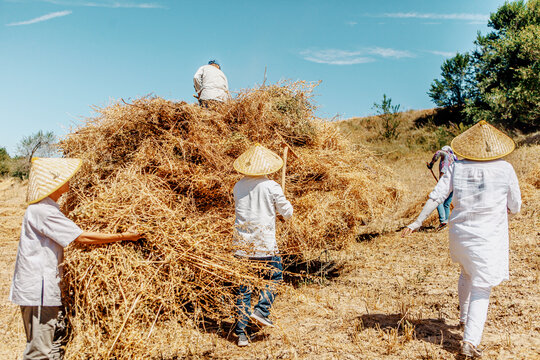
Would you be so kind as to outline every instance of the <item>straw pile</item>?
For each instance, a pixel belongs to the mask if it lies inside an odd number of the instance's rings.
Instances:
[[[144,350],[152,340],[152,329],[166,320],[194,326],[209,318],[217,320],[230,315],[233,298],[231,289],[245,281],[257,282],[255,271],[231,255],[231,243],[234,218],[233,185],[242,177],[232,169],[232,161],[256,141],[280,154],[284,140],[299,157],[288,156],[286,194],[295,208],[294,220],[278,229],[279,245],[282,252],[297,254],[306,258],[327,249],[342,249],[360,234],[378,231],[377,219],[388,217],[399,203],[402,191],[389,169],[380,164],[366,149],[351,146],[332,125],[316,119],[313,114],[314,107],[310,99],[312,86],[301,82],[243,91],[235,100],[210,110],[192,104],[171,102],[157,97],[136,99],[131,105],[120,102],[98,110],[98,117],[89,119],[60,143],[65,156],[83,158],[83,166],[71,184],[72,190],[63,205],[71,218],[87,231],[120,232],[135,224],[146,236],[143,241],[90,248],[74,248],[66,254],[66,295],[69,299],[72,335],[67,354],[68,358],[133,358],[134,354],[145,354]],[[273,177],[279,182],[279,173]]]

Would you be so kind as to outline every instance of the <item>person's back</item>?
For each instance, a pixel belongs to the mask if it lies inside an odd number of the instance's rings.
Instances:
[[[194,75],[194,87],[198,95],[198,99],[201,101],[213,100],[222,102],[227,101],[230,97],[228,87],[228,81],[225,75],[221,69],[213,64],[201,66]]]
[[[246,176],[235,184],[233,191],[235,202],[235,209],[236,215],[235,226],[237,234],[235,241],[235,245],[241,248],[237,251],[237,255],[246,256],[271,256],[277,254],[278,250],[275,235],[275,227],[276,211],[282,215],[286,219],[292,216],[293,209],[289,201],[287,201],[279,184],[263,176]],[[249,246],[249,254],[246,253]]]
[[[513,212],[517,212],[520,201],[514,198],[517,192],[511,190],[517,186],[517,178],[512,166],[506,161],[499,159],[497,160],[478,162],[480,161],[463,160],[455,162],[452,175],[452,182],[454,194],[454,210],[450,217],[451,227],[459,226],[461,231],[478,233],[476,229],[470,225],[480,224],[487,225],[482,227],[483,235],[507,233],[507,207]]]

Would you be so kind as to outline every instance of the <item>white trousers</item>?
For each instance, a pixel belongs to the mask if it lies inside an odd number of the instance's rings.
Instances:
[[[460,306],[460,322],[465,324],[463,339],[476,347],[480,343],[488,311],[490,292],[491,294],[491,287],[480,287],[472,286],[472,282],[470,276],[464,272],[462,267],[458,283],[458,294]]]

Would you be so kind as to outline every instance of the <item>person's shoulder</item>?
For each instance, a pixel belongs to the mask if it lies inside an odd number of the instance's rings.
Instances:
[[[270,179],[265,179],[265,180],[261,182],[264,186],[275,191],[281,191],[281,185],[275,181]]]

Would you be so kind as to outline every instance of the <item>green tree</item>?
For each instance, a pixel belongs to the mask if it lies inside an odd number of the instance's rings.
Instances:
[[[440,107],[449,107],[456,106],[461,108],[465,105],[466,101],[474,98],[477,94],[474,76],[474,69],[471,56],[467,53],[463,54],[458,53],[452,58],[445,60],[441,68],[441,79],[435,79],[428,93],[433,102]]]
[[[9,167],[10,156],[7,152],[7,150],[3,147],[1,148],[0,149],[0,176],[4,176],[8,174],[9,174],[10,165]]]
[[[44,132],[41,130],[33,134],[25,137],[18,143],[17,149],[18,153],[29,161],[35,156],[41,156],[45,157],[50,156],[54,156],[56,153],[56,149],[54,145],[56,138],[53,132]]]
[[[540,116],[540,0],[508,2],[501,6],[495,13],[491,14],[488,26],[494,30],[485,35],[479,34],[475,42],[476,48],[473,54],[477,85],[479,97],[467,103],[465,111],[469,117],[477,121],[484,119],[501,123],[505,126],[525,130],[533,130],[538,128]]]
[[[24,178],[28,176],[31,164],[31,160],[34,156],[49,157],[57,155],[57,151],[54,143],[56,142],[56,137],[53,132],[44,132],[41,130],[33,134],[25,137],[18,143],[17,150],[22,159],[17,160],[15,166],[15,171],[14,176]]]
[[[373,107],[376,111],[377,115],[382,121],[382,128],[380,132],[380,136],[387,139],[396,139],[399,135],[398,128],[400,124],[400,116],[399,112],[400,104],[392,105],[392,101],[391,98],[387,98],[386,94],[383,94],[383,98],[380,104],[378,103],[374,103]]]

